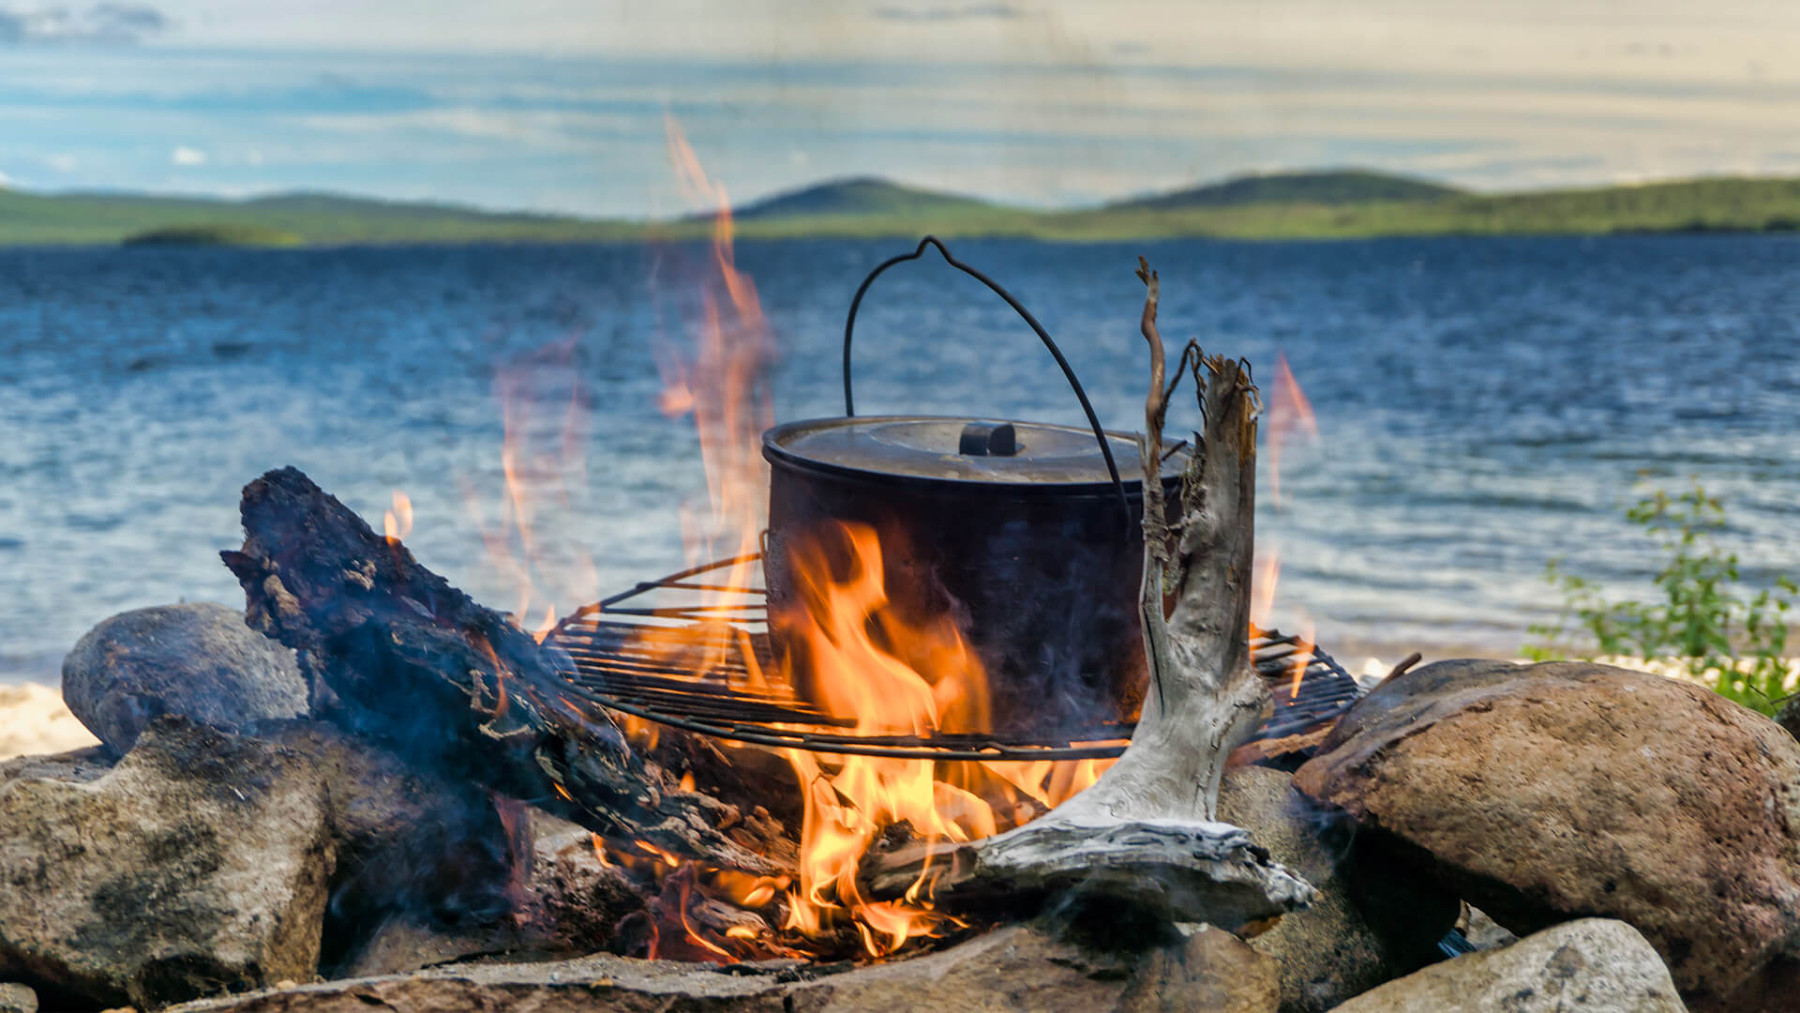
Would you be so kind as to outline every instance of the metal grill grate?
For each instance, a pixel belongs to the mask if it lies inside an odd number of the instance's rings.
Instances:
[[[1135,726],[1127,723],[1100,723],[1049,739],[981,733],[876,736],[852,734],[855,720],[827,714],[796,694],[793,687],[772,677],[765,597],[760,589],[707,582],[706,575],[757,562],[755,556],[723,560],[645,583],[563,618],[546,642],[572,661],[569,682],[573,692],[604,707],[677,728],[737,742],[841,754],[937,760],[1061,760],[1115,757],[1122,752]],[[1254,738],[1278,738],[1299,734],[1335,718],[1362,694],[1357,682],[1327,654],[1301,638],[1254,630],[1250,643],[1254,668],[1271,684],[1276,708]]]

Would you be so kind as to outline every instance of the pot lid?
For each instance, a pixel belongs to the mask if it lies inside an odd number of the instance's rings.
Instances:
[[[837,418],[791,422],[776,426],[764,434],[764,454],[769,460],[836,471],[937,481],[1039,486],[1095,486],[1110,489],[1112,484],[1098,442],[1090,429],[1059,425],[938,417],[892,416]],[[1142,479],[1134,435],[1107,433],[1110,447],[1121,477],[1128,488],[1136,488]],[[1164,481],[1179,477],[1186,457],[1178,453],[1163,463]]]

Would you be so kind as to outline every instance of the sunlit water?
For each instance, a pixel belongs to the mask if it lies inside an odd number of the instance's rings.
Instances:
[[[660,414],[657,348],[687,342],[702,251],[667,247],[573,246],[279,251],[130,249],[0,251],[0,678],[54,679],[62,654],[87,627],[117,610],[184,599],[243,602],[216,553],[238,542],[237,491],[264,469],[294,463],[378,525],[394,488],[409,493],[417,511],[409,546],[477,598],[510,610],[521,601],[514,578],[483,549],[503,506],[501,384],[537,395],[525,419],[539,479],[572,417],[585,466],[536,509],[541,566],[532,612],[567,608],[685,563],[677,503],[704,493],[692,423]],[[1163,333],[1248,358],[1266,384],[1283,349],[1317,413],[1321,444],[1287,450],[1279,511],[1263,483],[1258,542],[1281,553],[1280,615],[1290,627],[1310,615],[1325,643],[1513,650],[1554,601],[1541,577],[1547,559],[1624,586],[1649,574],[1656,557],[1621,519],[1639,476],[1677,485],[1696,477],[1725,498],[1750,579],[1800,570],[1800,241],[1775,237],[1638,237],[1597,239],[1454,239],[1327,243],[1180,242],[1084,245],[981,240],[952,246],[1011,286],[1061,341],[1110,427],[1139,425],[1144,365],[1133,258],[1146,252],[1164,276]],[[1080,422],[1079,411],[1051,361],[1020,322],[974,283],[932,263],[892,271],[871,294],[857,346],[858,409]],[[757,282],[782,352],[773,381],[778,419],[842,414],[839,353],[844,308],[865,270],[906,244],[889,241],[741,243],[738,262]]]

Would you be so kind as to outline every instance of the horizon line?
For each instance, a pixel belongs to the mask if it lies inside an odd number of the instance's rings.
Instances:
[[[1102,209],[1123,203],[1193,192],[1247,179],[1356,173],[1433,184],[1456,192],[1452,195],[1483,198],[1630,189],[1711,181],[1800,181],[1800,175],[1762,175],[1722,172],[1587,185],[1485,190],[1419,174],[1389,171],[1359,166],[1335,166],[1251,171],[1204,179],[1183,187],[1121,194],[1094,204],[1043,206],[987,198],[967,193],[918,185],[875,173],[856,173],[825,177],[800,185],[773,190],[731,205],[733,215],[756,209],[758,205],[824,188],[859,182],[873,182],[928,195],[970,200],[1000,209],[1042,214],[1060,214]],[[487,216],[545,219],[597,224],[649,225],[681,222],[710,216],[715,212],[703,210],[667,217],[601,217],[572,212],[499,207],[444,198],[393,198],[333,189],[296,187],[237,195],[192,191],[119,188],[50,190],[16,186],[0,174],[0,193],[48,199],[84,198],[133,198],[243,205],[276,198],[310,196],[377,204],[428,207]]]

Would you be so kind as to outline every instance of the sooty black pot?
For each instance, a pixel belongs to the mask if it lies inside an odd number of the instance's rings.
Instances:
[[[769,531],[764,563],[772,616],[804,607],[806,592],[796,559],[824,559],[840,581],[855,564],[844,524],[865,525],[878,534],[888,607],[911,624],[947,615],[954,618],[987,671],[993,731],[998,738],[1079,735],[1082,729],[1129,718],[1141,701],[1146,668],[1136,604],[1142,562],[1141,481],[1114,484],[1093,431],[1061,426],[924,417],[854,417],[786,423],[764,434],[764,454],[771,465]],[[1141,475],[1134,439],[1106,434],[1120,474]],[[1165,464],[1165,486],[1177,501],[1180,459]],[[797,659],[800,688],[808,693],[819,676]]]

